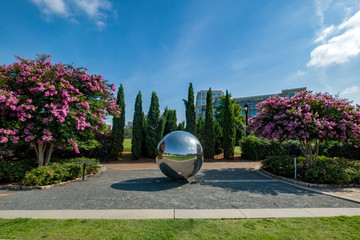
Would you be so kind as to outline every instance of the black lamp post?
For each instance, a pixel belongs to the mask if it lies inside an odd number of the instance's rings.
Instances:
[[[246,127],[248,124],[248,115],[249,107],[247,103],[245,103],[244,108],[246,119]]]
[[[244,108],[246,120],[245,124],[246,122],[246,128],[248,124],[248,117],[249,107],[247,103],[245,103]],[[247,136],[247,132],[245,127],[245,138]]]

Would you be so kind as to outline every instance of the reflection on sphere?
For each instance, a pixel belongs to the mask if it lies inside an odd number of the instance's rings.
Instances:
[[[174,180],[184,180],[195,175],[200,169],[202,165],[203,161],[203,152],[202,147],[199,141],[196,137],[189,133],[184,131],[175,131],[168,134],[163,138],[160,141],[157,147],[158,153],[156,159],[158,165],[163,174],[170,178]]]

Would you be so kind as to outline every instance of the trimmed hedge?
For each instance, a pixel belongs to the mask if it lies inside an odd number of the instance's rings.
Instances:
[[[306,161],[304,157],[297,157],[297,173],[299,177],[304,179],[306,182],[322,184],[360,184],[360,161],[351,161],[341,158],[331,158],[324,156],[319,156],[318,161],[313,163],[311,167],[306,168]],[[286,156],[270,156],[261,162],[261,168],[265,170],[270,172],[274,174],[290,178],[294,178],[294,165],[293,158]]]
[[[274,174],[290,178],[294,178],[294,158],[293,158],[289,156],[270,156],[265,159],[265,160],[261,161],[261,168]],[[306,162],[304,157],[300,157],[298,158],[297,159],[297,175],[304,176]]]
[[[24,160],[22,161],[0,161],[0,183],[4,183],[17,182],[21,181],[24,177],[27,171],[29,171],[38,165],[36,163],[34,160]]]
[[[253,135],[250,135],[240,141],[240,145],[242,150],[242,158],[249,160],[262,160],[269,156],[286,156],[292,148],[300,148],[299,142],[295,141],[289,141],[279,142],[275,140],[269,140],[262,138],[257,137]]]
[[[94,159],[82,158],[76,158],[72,159],[58,160],[58,162],[53,162],[46,166],[40,166],[31,170],[31,171],[27,173],[22,181],[22,185],[33,186],[37,186],[55,184],[60,183],[64,181],[75,179],[82,175],[82,165],[77,164],[74,162],[83,161],[94,161],[94,163],[86,165],[86,173],[95,173],[99,170],[96,166],[100,165],[99,164],[98,160]]]

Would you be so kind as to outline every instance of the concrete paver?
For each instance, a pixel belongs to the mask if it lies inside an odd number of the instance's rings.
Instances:
[[[175,218],[178,219],[190,219],[188,218],[197,219],[203,219],[222,218],[245,218],[245,215],[238,209],[186,209],[175,209]]]
[[[355,216],[360,215],[360,208],[298,208],[296,209],[134,209],[130,210],[126,209],[122,210],[115,209],[109,210],[0,210],[0,218],[9,219],[22,218],[45,219],[214,219],[257,218],[282,218],[305,217],[323,217],[346,216]]]

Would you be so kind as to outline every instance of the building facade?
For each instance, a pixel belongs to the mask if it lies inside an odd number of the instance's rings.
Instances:
[[[258,112],[257,104],[267,99],[272,96],[277,95],[283,97],[291,97],[300,92],[306,90],[306,86],[301,88],[297,88],[289,89],[282,90],[281,93],[276,93],[264,95],[252,96],[248,97],[234,98],[237,104],[239,104],[242,108],[244,117],[246,114],[243,107],[247,104],[248,108],[248,118],[256,116]],[[205,116],[206,100],[206,96],[207,90],[204,90],[197,92],[196,103],[196,118],[197,120],[201,115],[204,120]],[[214,106],[220,104],[220,97],[225,95],[221,90],[213,90],[213,102]]]
[[[195,106],[196,116],[196,120],[198,120],[200,116],[201,117],[205,120],[206,101],[206,97],[208,90],[202,90],[198,92],[197,91]],[[213,104],[216,105],[218,101],[219,101],[221,96],[224,96],[224,92],[220,90],[212,90],[212,94]]]

